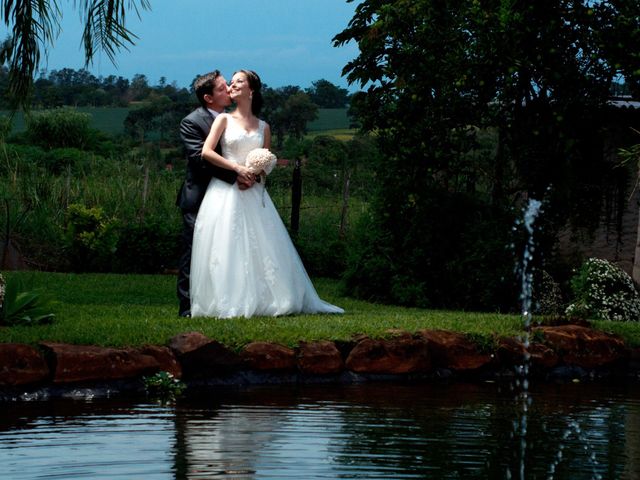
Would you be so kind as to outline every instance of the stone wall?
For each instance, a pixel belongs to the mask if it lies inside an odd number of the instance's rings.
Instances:
[[[496,338],[492,345],[479,346],[462,333],[438,330],[423,330],[413,334],[394,330],[386,340],[363,337],[347,342],[328,341],[302,342],[295,348],[264,342],[252,342],[237,352],[197,332],[183,333],[171,339],[168,346],[151,346],[123,349],[44,342],[35,347],[21,344],[0,344],[0,399],[18,400],[30,392],[56,387],[58,391],[84,385],[127,382],[130,388],[144,392],[143,377],[165,370],[189,385],[229,383],[307,382],[311,381],[336,382],[354,382],[395,378],[431,381],[444,378],[466,380],[513,377],[516,367],[529,358],[531,377],[546,379],[562,377],[624,376],[640,379],[640,349],[627,347],[620,337],[577,325],[535,327],[532,334],[534,340],[526,351],[522,341],[515,338]]]

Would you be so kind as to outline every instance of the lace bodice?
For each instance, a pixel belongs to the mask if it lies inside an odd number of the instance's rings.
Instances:
[[[259,125],[257,130],[248,132],[242,128],[234,118],[229,115],[227,118],[227,124],[221,138],[222,156],[231,161],[244,165],[247,154],[253,149],[263,147],[264,141],[264,136],[265,122],[259,119]]]

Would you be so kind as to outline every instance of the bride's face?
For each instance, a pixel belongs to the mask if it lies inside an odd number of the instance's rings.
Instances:
[[[237,72],[232,78],[229,89],[230,97],[231,95],[232,100],[236,101],[240,98],[245,98],[249,99],[251,96],[251,91],[247,77],[243,72]]]

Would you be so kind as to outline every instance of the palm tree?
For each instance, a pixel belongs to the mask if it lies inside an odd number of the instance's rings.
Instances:
[[[15,108],[19,107],[28,108],[28,99],[33,83],[34,74],[38,69],[42,53],[46,53],[47,47],[52,46],[60,30],[60,19],[62,15],[58,0],[0,0],[0,16],[10,32],[6,39],[0,44],[0,65],[7,64],[9,69],[9,93]],[[115,55],[121,49],[134,44],[135,35],[126,28],[126,16],[128,12],[134,12],[139,16],[141,10],[150,10],[150,0],[74,0],[74,7],[80,10],[84,27],[82,38],[85,54],[85,62],[87,66],[91,63],[96,52],[102,50],[115,65]]]
[[[640,144],[636,144],[628,148],[621,148],[618,150],[618,154],[621,160],[621,164],[633,164],[637,170],[637,180],[632,193],[633,194],[640,183]],[[632,274],[632,277],[636,285],[640,285],[640,209],[638,215],[637,235],[634,259]],[[631,128],[635,133],[640,134],[638,130]]]

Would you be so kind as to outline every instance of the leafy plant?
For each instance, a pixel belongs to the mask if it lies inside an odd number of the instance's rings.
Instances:
[[[68,240],[74,267],[77,271],[106,270],[110,268],[112,257],[116,250],[118,240],[116,226],[116,221],[105,216],[102,209],[98,207],[88,208],[79,204],[71,204],[67,210],[68,226]]]
[[[51,300],[39,292],[24,290],[19,280],[15,279],[10,279],[7,283],[0,273],[0,324],[9,326],[20,325],[35,325],[45,323],[49,323],[53,320],[55,315],[51,311]]]
[[[148,394],[163,399],[172,399],[182,394],[186,386],[183,382],[176,378],[171,373],[164,371],[160,371],[152,376],[143,378],[145,389]]]
[[[577,273],[571,280],[571,287],[575,296],[575,300],[566,310],[567,315],[574,316],[581,316],[604,320],[627,321],[640,321],[640,296],[637,291],[630,276],[617,266],[605,260],[596,258],[589,258],[583,264]]]

